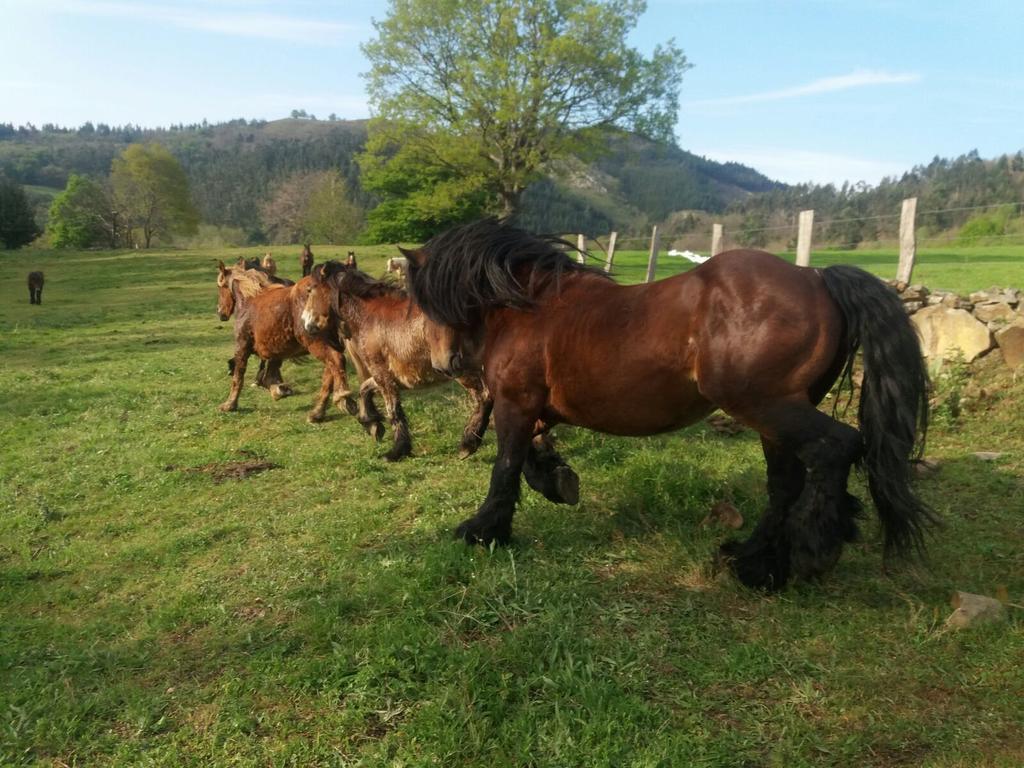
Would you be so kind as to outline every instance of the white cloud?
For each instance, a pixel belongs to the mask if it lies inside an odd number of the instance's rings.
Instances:
[[[738,162],[751,167],[773,179],[792,184],[806,182],[841,184],[845,181],[856,182],[861,180],[875,185],[885,176],[900,175],[911,168],[914,163],[905,161],[885,161],[824,152],[778,148],[760,148],[742,147],[733,149],[696,150],[710,158],[722,162]]]
[[[323,45],[336,45],[350,39],[353,43],[364,30],[358,25],[334,21],[297,17],[273,13],[240,11],[232,8],[215,9],[143,3],[114,2],[88,0],[76,2],[60,2],[53,6],[55,10],[75,15],[126,18],[132,18],[210,33],[250,38],[256,38]]]
[[[683,106],[718,106],[744,104],[784,100],[871,86],[915,83],[921,81],[921,75],[916,73],[892,73],[875,70],[856,70],[848,74],[837,76],[821,78],[802,85],[781,89],[752,94],[699,100],[687,102]]]

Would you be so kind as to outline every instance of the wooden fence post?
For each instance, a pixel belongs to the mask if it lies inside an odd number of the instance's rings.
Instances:
[[[713,226],[711,246],[711,256],[715,256],[723,251],[723,225],[719,223],[714,223]]]
[[[798,240],[796,256],[796,265],[805,267],[810,265],[811,242],[814,218],[814,210],[806,210],[800,212],[798,222]]]
[[[586,259],[584,252],[585,251],[586,239],[584,234],[577,234],[577,260],[580,264],[585,263]]]
[[[606,273],[611,272],[613,265],[617,236],[617,231],[611,231],[606,258],[605,271]]]
[[[649,254],[649,258],[645,282],[649,283],[654,281],[657,264],[657,257],[659,246],[659,235],[657,225],[654,225],[652,232],[651,241]]]
[[[910,283],[916,255],[916,241],[915,230],[917,197],[904,199],[902,203],[899,240],[900,244],[899,264],[896,277],[897,283],[908,284]]]

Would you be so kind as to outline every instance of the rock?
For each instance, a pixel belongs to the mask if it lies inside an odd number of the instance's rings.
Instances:
[[[1004,361],[1011,370],[1024,365],[1024,319],[1010,326],[995,332],[995,339],[1003,356]]]
[[[744,520],[741,514],[731,502],[723,501],[714,505],[709,513],[701,523],[702,528],[714,524],[716,524],[733,529],[743,528]]]
[[[958,349],[966,362],[972,361],[992,347],[991,333],[985,325],[974,318],[969,312],[940,305],[922,308],[910,318],[921,335],[922,354],[931,360],[954,359]]]
[[[919,460],[913,462],[914,469],[919,476],[925,476],[933,474],[938,471],[941,465],[939,461],[928,457],[924,457]]]
[[[909,314],[914,314],[925,306],[924,302],[918,301],[904,301],[903,305],[905,310]]]
[[[1003,456],[1003,452],[985,451],[979,451],[972,454],[973,456],[982,461],[994,461]]]
[[[1010,305],[1004,301],[987,301],[975,304],[973,314],[980,321],[984,323],[991,323],[996,322],[1005,324],[1010,323],[1017,319],[1018,315]]]
[[[907,287],[900,291],[900,297],[905,302],[924,302],[929,295],[929,290],[922,285],[914,284]]]
[[[985,596],[959,591],[953,594],[951,603],[955,610],[947,619],[946,625],[955,629],[962,629],[982,624],[1005,620],[1006,614],[1005,608],[998,600]]]

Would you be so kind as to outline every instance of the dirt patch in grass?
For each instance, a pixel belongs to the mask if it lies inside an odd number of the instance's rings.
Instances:
[[[248,451],[239,451],[245,458],[231,461],[213,462],[193,467],[180,467],[176,465],[169,465],[165,466],[165,471],[178,471],[188,473],[197,473],[209,475],[215,483],[222,483],[228,480],[243,480],[253,475],[281,467],[281,465],[266,460]]]

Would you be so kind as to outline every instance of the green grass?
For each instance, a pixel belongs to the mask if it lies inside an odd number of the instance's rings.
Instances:
[[[942,629],[954,588],[991,594],[1004,585],[1013,603],[1024,603],[1024,453],[1023,382],[996,377],[959,419],[938,419],[928,451],[944,465],[920,490],[948,522],[931,546],[931,566],[882,571],[874,522],[823,585],[799,585],[778,596],[756,595],[709,571],[710,553],[728,534],[699,524],[713,503],[730,498],[752,525],[765,501],[762,458],[754,435],[721,436],[703,424],[669,436],[624,440],[564,427],[558,437],[583,484],[581,505],[560,508],[524,490],[513,547],[484,551],[453,542],[449,532],[482,500],[495,452],[493,433],[477,456],[461,462],[454,455],[468,404],[451,386],[406,397],[416,455],[393,467],[350,417],[310,426],[304,419],[319,378],[316,364],[285,366],[298,396],[277,402],[247,386],[237,414],[221,414],[232,328],[215,320],[214,258],[234,259],[239,252],[78,253],[20,252],[0,257],[0,445],[0,765],[719,766],[1016,766],[1024,762],[1020,693],[1024,688],[1024,622],[1013,607],[1009,623],[955,634]],[[1022,262],[981,250],[933,262],[961,291],[996,283],[1021,285]],[[190,468],[256,455],[282,467],[220,485]],[[23,275],[38,267],[48,274],[41,308],[28,305]],[[378,273],[390,249],[358,249],[362,267]],[[298,249],[274,249],[282,272],[296,274]],[[969,282],[957,257],[989,273]],[[871,269],[889,269],[889,254],[864,257]],[[995,463],[972,458],[978,449],[1004,452]],[[348,250],[313,247],[319,259]]]
[[[917,254],[912,280],[933,289],[954,290],[965,293],[989,288],[994,285],[1020,287],[1024,286],[1024,246],[1001,245],[997,246],[931,247],[920,249]],[[847,251],[816,251],[812,253],[812,266],[822,267],[834,264],[856,264],[883,278],[895,278],[898,261],[898,250],[892,249]],[[645,277],[648,258],[647,251],[622,251],[615,254],[615,272],[623,282],[641,282]],[[661,279],[691,269],[694,265],[679,257],[669,257],[662,250],[657,263],[657,278]],[[793,262],[795,256],[790,252],[781,256]]]

